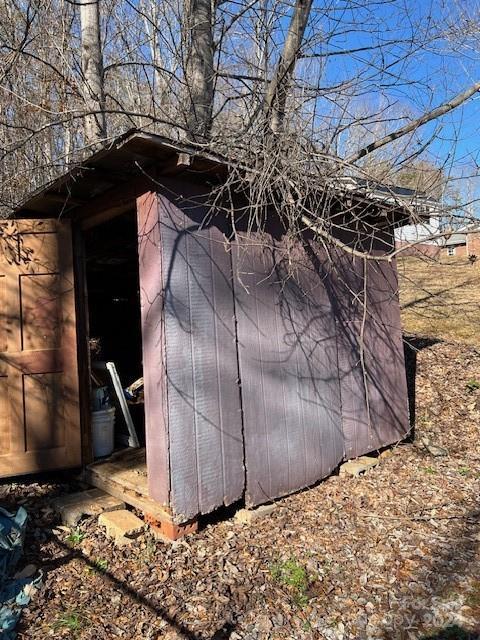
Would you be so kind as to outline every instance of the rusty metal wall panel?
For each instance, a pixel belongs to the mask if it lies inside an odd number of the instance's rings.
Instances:
[[[402,439],[409,429],[407,391],[397,286],[396,264],[367,260],[366,268],[363,260],[338,251],[334,259],[335,267],[331,269],[331,297],[336,318],[342,405],[343,427],[345,438],[345,458],[352,458],[382,447]],[[367,295],[365,308],[363,304],[365,282]],[[363,343],[363,358],[360,350]]]
[[[368,311],[363,324],[369,407],[367,411],[363,371],[360,365],[359,344],[363,313],[361,299],[364,283],[363,262],[344,253],[325,252],[311,242],[298,243],[293,255],[296,268],[286,274],[284,241],[277,229],[266,238],[238,237],[231,255],[220,221],[206,221],[206,209],[199,205],[199,194],[182,202],[171,195],[180,191],[173,182],[158,198],[161,285],[157,286],[164,322],[164,379],[166,411],[164,433],[169,433],[167,443],[169,487],[168,502],[178,522],[239,499],[245,491],[247,505],[256,505],[307,486],[328,475],[344,457],[353,457],[400,439],[409,427],[395,266],[368,262]],[[242,405],[239,392],[237,354],[240,365]]]
[[[172,202],[172,196],[159,195],[160,211],[160,231],[162,239],[163,281],[167,373],[170,474],[170,505],[177,520],[183,520],[201,513],[207,513],[224,504],[228,505],[242,496],[244,483],[242,426],[236,348],[231,259],[228,245],[223,234],[213,221],[203,227],[207,210],[191,201]]]
[[[326,289],[315,265],[301,247],[297,247],[295,275],[288,278],[283,260],[282,242],[269,237],[248,238],[239,236],[234,249],[234,282],[244,422],[246,473],[246,504],[255,505],[310,485],[331,472],[343,458],[343,441],[336,343],[335,324]],[[273,248],[263,247],[266,240]]]
[[[400,309],[398,301],[398,285],[396,264],[384,262],[369,262],[367,266],[368,306],[371,310],[366,325],[367,364],[369,393],[369,401],[371,408],[371,423],[374,433],[375,449],[401,440],[407,434],[409,426],[407,380],[406,381],[403,341],[401,328]],[[359,441],[356,456],[364,453],[369,445]]]

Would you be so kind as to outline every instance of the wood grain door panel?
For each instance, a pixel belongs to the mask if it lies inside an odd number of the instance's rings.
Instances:
[[[72,262],[72,244],[69,223],[52,220],[21,220],[17,221],[0,221],[0,477],[77,466],[81,461],[74,290]]]
[[[0,310],[5,309],[6,307],[6,283],[7,281],[5,275],[0,275]],[[0,352],[4,352],[7,351],[7,329],[6,324],[2,321],[0,324]],[[1,269],[1,262],[0,267]]]

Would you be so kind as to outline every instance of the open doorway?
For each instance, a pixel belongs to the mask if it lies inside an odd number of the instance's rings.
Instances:
[[[122,387],[126,389],[139,382],[129,397],[128,405],[141,447],[145,445],[145,420],[141,380],[143,375],[142,362],[142,343],[136,213],[131,211],[85,232],[85,249],[91,367],[94,388],[103,384],[109,387],[110,402],[116,406],[115,433],[115,450],[128,446],[129,438],[127,426],[115,396],[109,373],[106,369],[106,362],[113,362],[118,372]]]

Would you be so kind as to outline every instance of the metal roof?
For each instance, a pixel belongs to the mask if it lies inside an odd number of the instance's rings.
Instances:
[[[445,246],[453,246],[462,244],[466,244],[467,237],[467,233],[452,233],[445,241]]]

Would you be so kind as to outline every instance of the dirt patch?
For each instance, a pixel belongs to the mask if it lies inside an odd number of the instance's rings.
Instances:
[[[117,549],[98,526],[94,518],[86,518],[75,531],[61,530],[48,504],[48,497],[66,488],[52,484],[14,485],[4,489],[10,502],[24,501],[32,516],[28,534],[25,562],[42,566],[46,574],[45,587],[23,616],[19,638],[137,639],[141,638],[239,640],[323,638],[330,640],[362,639],[479,638],[480,510],[479,388],[470,383],[480,377],[480,354],[472,347],[440,343],[419,349],[416,360],[416,403],[418,436],[424,435],[448,450],[449,456],[436,458],[416,444],[402,444],[363,477],[352,478],[331,477],[314,488],[279,501],[277,509],[266,519],[245,526],[229,519],[207,525],[199,534],[170,546],[148,537],[128,548]]]

